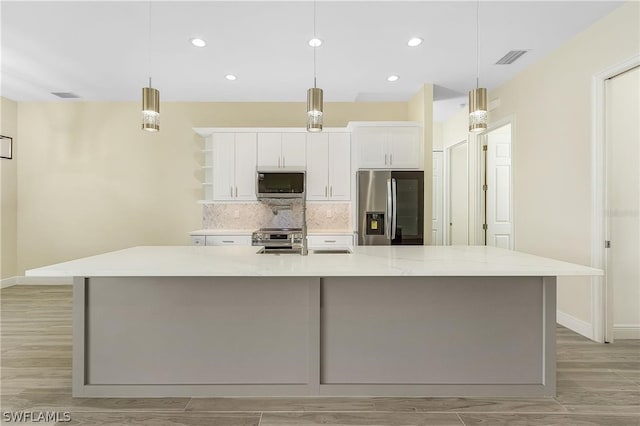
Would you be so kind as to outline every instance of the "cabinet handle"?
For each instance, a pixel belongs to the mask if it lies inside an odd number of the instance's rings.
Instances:
[[[223,243],[232,243],[235,241],[231,240],[222,240]]]
[[[281,162],[280,155],[278,158],[278,168],[282,167],[280,166]]]
[[[384,164],[387,165],[387,162],[388,154],[385,154],[385,159]]]
[[[329,196],[332,197],[332,186],[333,185],[329,186]]]
[[[282,160],[282,167],[284,168],[286,167],[285,162],[285,158],[283,155]]]
[[[336,243],[336,240],[324,240],[325,243]]]
[[[328,195],[328,190],[326,185],[325,187],[325,197],[329,196]]]
[[[238,189],[236,185],[235,190],[235,196],[237,199],[238,193]]]
[[[230,186],[230,197],[233,197],[233,188],[234,187]]]
[[[393,163],[392,158],[393,160],[392,154],[389,155],[390,161],[390,165],[394,164]]]

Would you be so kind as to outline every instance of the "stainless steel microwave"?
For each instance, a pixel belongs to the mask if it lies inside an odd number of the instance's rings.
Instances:
[[[306,174],[304,170],[280,168],[274,169],[257,169],[256,193],[258,198],[303,198],[305,195]]]

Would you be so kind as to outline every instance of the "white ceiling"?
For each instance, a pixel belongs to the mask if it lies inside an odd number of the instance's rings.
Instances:
[[[306,90],[313,85],[313,49],[306,43],[313,35],[313,1],[209,1],[199,2],[177,1],[107,1],[33,2],[1,1],[2,39],[1,95],[19,101],[60,101],[51,92],[73,92],[86,101],[137,101],[150,73],[163,101],[306,101]],[[476,1],[317,1],[317,34],[325,43],[316,51],[318,87],[324,88],[325,101],[407,101],[423,83],[433,83],[435,87],[434,119],[441,120],[465,102],[468,90],[475,86],[476,62]],[[499,86],[623,3],[614,1],[483,1],[479,3],[480,85],[491,89]],[[504,54],[514,49],[530,50],[512,65],[494,65]],[[206,38],[208,47],[197,49],[188,42],[194,36]],[[415,49],[405,43],[412,36],[422,37],[426,41]],[[401,78],[392,84],[385,79],[393,73]],[[227,81],[223,76],[229,73],[237,75],[237,81]],[[151,32],[149,38],[149,6],[151,10]]]

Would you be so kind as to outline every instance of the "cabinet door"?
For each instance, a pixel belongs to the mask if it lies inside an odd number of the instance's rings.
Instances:
[[[217,133],[213,135],[212,159],[213,171],[213,200],[230,200],[233,198],[234,176],[234,156],[235,134],[231,133]]]
[[[362,127],[356,129],[356,138],[358,158],[357,162],[358,168],[388,168],[387,138],[388,139],[387,127]]]
[[[257,166],[259,167],[274,168],[281,167],[281,151],[282,133],[257,133]]]
[[[256,171],[257,137],[256,133],[237,133],[235,137],[235,179],[234,198],[238,200],[256,200],[256,192],[255,188],[256,182]]]
[[[333,200],[350,200],[351,178],[351,164],[350,133],[329,133],[329,159],[328,163],[329,167],[328,175],[329,187],[329,198]]]
[[[344,248],[349,248],[353,247],[353,235],[313,235],[307,237],[308,247],[311,249]]]
[[[304,168],[306,165],[306,133],[282,133],[282,149],[281,154],[282,162],[281,167],[289,167]]]
[[[421,168],[422,161],[421,138],[420,139],[421,132],[419,127],[391,127],[389,130],[389,166],[394,169],[403,168],[412,168],[416,169]]]
[[[325,133],[310,133],[307,135],[306,148],[308,158],[306,172],[306,194],[307,200],[326,200],[328,196],[329,144],[329,134]]]
[[[209,246],[237,245],[251,245],[251,236],[247,236],[241,235],[242,236],[232,235],[206,235],[206,245]]]

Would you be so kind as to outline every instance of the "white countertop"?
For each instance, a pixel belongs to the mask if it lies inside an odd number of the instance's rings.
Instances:
[[[256,229],[247,230],[249,229],[202,229],[200,230],[191,231],[189,234],[193,236],[198,235],[217,235],[221,236],[234,235],[251,235]],[[342,229],[330,229],[326,230],[308,230],[307,235],[311,236],[320,235],[353,235],[353,231]]]
[[[355,246],[353,254],[314,254],[311,250],[308,256],[289,254],[256,254],[260,246],[140,246],[25,271],[27,276],[58,277],[85,276],[307,276],[327,277],[332,276],[580,276],[603,275],[601,270],[537,256],[492,247],[476,246]]]

